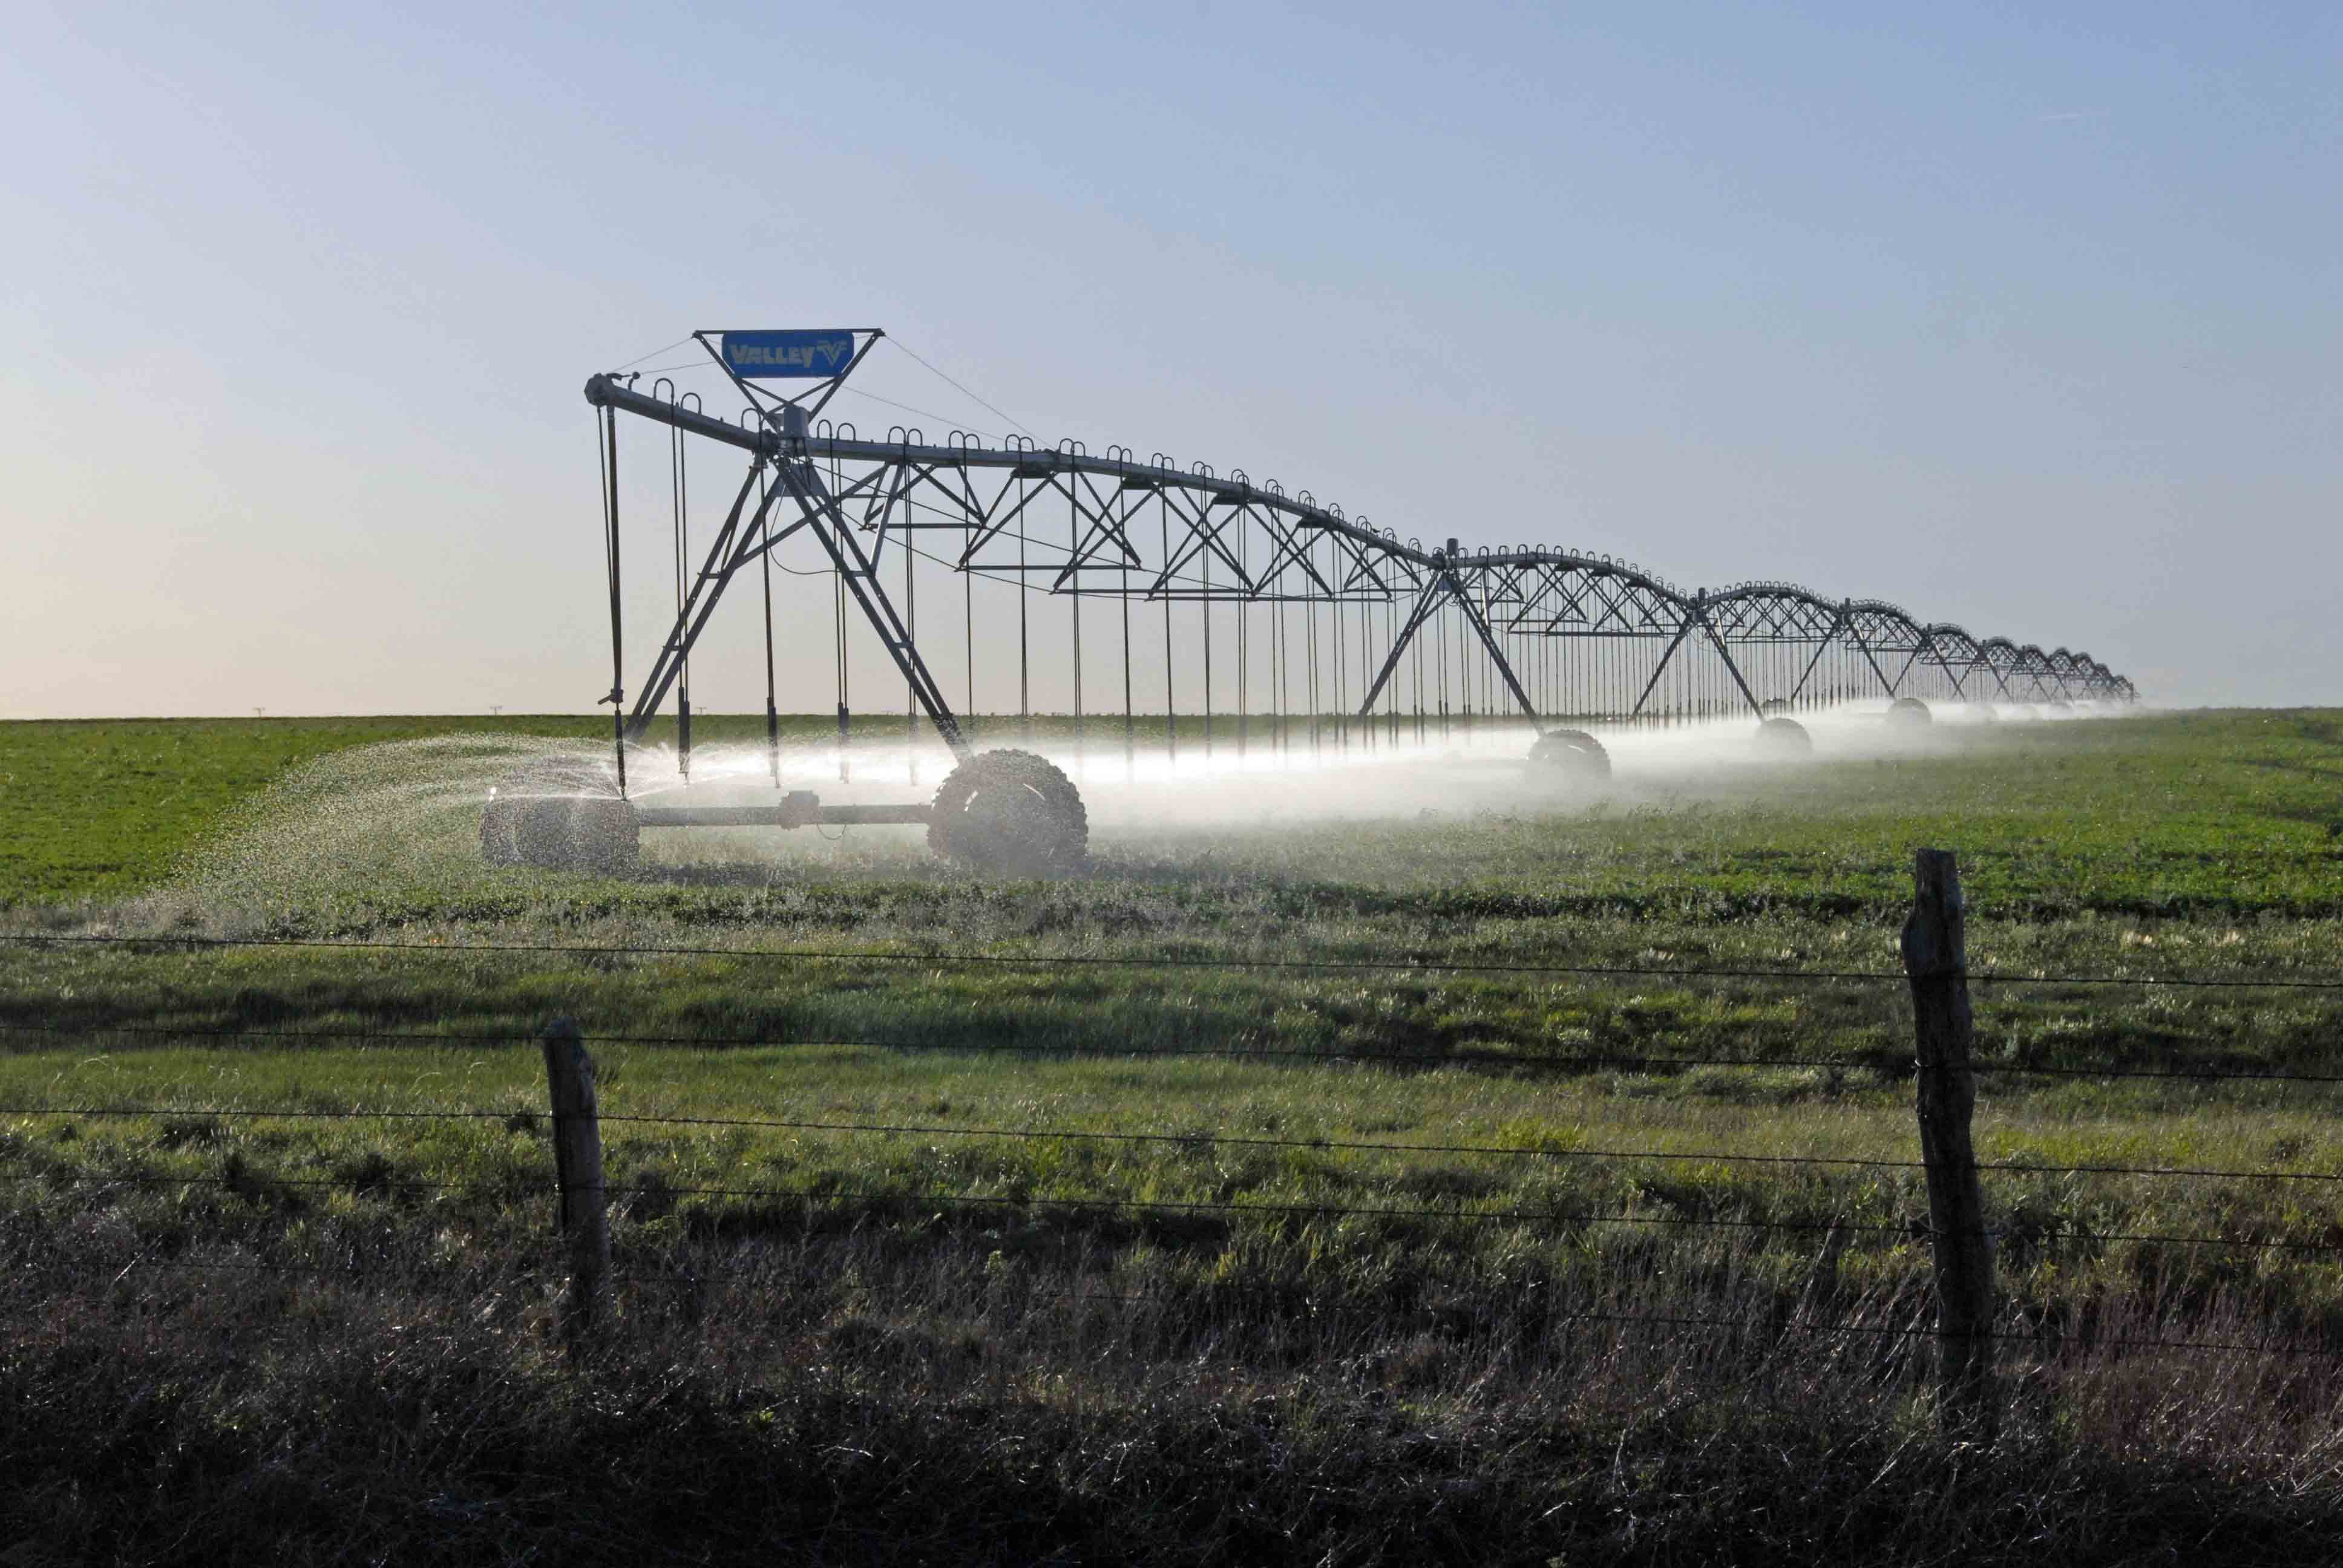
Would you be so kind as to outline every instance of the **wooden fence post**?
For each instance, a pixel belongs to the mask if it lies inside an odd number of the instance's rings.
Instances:
[[[1939,1378],[1948,1420],[1971,1432],[1990,1436],[1994,1422],[1993,1361],[1994,1279],[1971,1130],[1975,1096],[1970,1063],[1974,1025],[1966,984],[1965,913],[1955,856],[1948,850],[1921,849],[1916,854],[1916,899],[1902,935],[1902,952],[1914,1000],[1917,1053],[1916,1111],[1931,1211],[1932,1251],[1938,1293]]]
[[[600,1316],[610,1261],[607,1202],[593,1067],[576,1021],[564,1018],[554,1020],[541,1036],[552,1110],[553,1142],[558,1190],[558,1225],[568,1247],[569,1280],[558,1310],[565,1341],[573,1354],[581,1351]]]

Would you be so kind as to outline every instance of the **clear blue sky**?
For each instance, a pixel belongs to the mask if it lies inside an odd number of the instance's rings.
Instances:
[[[15,5],[0,65],[0,461],[3,716],[586,709],[606,686],[587,375],[708,326],[879,324],[1039,432],[1243,467],[1425,538],[1548,541],[1627,555],[1689,585],[1764,575],[1890,599],[1977,630],[2090,650],[2172,703],[2342,701],[2343,7],[2271,5],[1410,5],[1274,9],[1212,2],[1140,7],[335,7]],[[870,389],[988,423],[908,358],[873,360]],[[799,708],[828,700],[817,648]]]

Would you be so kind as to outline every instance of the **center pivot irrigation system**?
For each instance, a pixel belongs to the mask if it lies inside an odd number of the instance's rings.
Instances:
[[[1425,546],[1276,484],[1152,454],[952,432],[939,444],[901,425],[873,440],[820,415],[884,337],[878,329],[694,333],[748,406],[729,423],[663,378],[639,391],[636,376],[594,375],[584,392],[597,412],[611,622],[614,754],[607,765],[538,765],[498,788],[482,818],[482,851],[492,861],[611,869],[633,863],[641,828],[921,824],[938,852],[983,869],[1031,876],[1071,869],[1086,853],[1087,815],[1074,781],[1031,749],[976,749],[968,719],[1013,650],[1020,731],[1030,737],[1037,692],[1070,719],[1079,759],[1118,749],[1128,766],[1159,721],[1163,747],[1282,758],[1454,743],[1490,732],[1508,707],[1527,721],[1529,769],[1561,788],[1609,776],[1610,759],[1595,732],[1749,716],[1759,748],[1794,757],[1811,746],[1794,713],[1882,701],[1889,722],[1927,724],[1931,703],[1957,702],[1985,719],[2136,699],[2131,683],[2087,656],[1923,623],[1886,601],[1833,599],[1782,581],[1685,590],[1624,560],[1541,546]],[[783,790],[774,660],[774,554],[800,533],[814,544],[830,625],[843,775],[850,719],[850,645],[866,626],[904,684],[906,739],[930,726],[955,762],[932,800],[903,805],[826,805],[810,790]],[[676,805],[628,787],[628,762],[672,695],[680,781],[691,773],[690,658],[727,588],[750,568],[762,578],[769,754],[777,802]],[[674,623],[628,705],[621,622],[619,414],[665,426],[676,580]],[[696,568],[690,551],[689,456],[703,441],[747,457],[747,467]],[[945,679],[966,697],[956,715]]]

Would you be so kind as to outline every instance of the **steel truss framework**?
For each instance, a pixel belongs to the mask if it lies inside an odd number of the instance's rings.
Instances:
[[[1517,711],[1535,729],[1779,714],[1868,699],[2030,705],[2134,701],[2133,684],[2087,655],[1974,635],[1876,599],[1834,599],[1789,583],[1765,581],[1690,592],[1621,559],[1539,546],[1470,549],[1402,538],[1299,491],[1117,447],[1096,456],[1071,441],[1049,449],[1017,437],[996,447],[956,432],[939,445],[903,427],[880,441],[761,400],[731,424],[681,400],[597,375],[585,388],[601,420],[613,625],[613,702],[622,751],[676,694],[689,752],[689,660],[727,586],[795,535],[808,534],[902,677],[911,704],[960,756],[971,748],[916,634],[913,567],[1017,584],[1029,602],[1054,601],[1071,618],[1076,714],[1083,710],[1085,606],[1094,661],[1131,732],[1133,620],[1161,623],[1169,715],[1172,661],[1202,671],[1203,713],[1213,715],[1214,628],[1222,638],[1221,689],[1237,732],[1291,745],[1294,726],[1364,743]],[[686,437],[745,456],[747,467],[695,571],[679,559],[679,613],[652,668],[627,704],[618,626],[618,414],[667,427],[680,483]]]

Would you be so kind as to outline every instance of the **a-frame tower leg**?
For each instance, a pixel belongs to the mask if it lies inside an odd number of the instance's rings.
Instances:
[[[1359,717],[1366,719],[1395,669],[1404,649],[1443,601],[1454,602],[1462,610],[1534,732],[1544,734],[1541,715],[1513,671],[1495,637],[1450,564],[1455,547],[1452,540],[1449,554],[1445,554],[1418,593],[1417,599],[1360,708]]]

